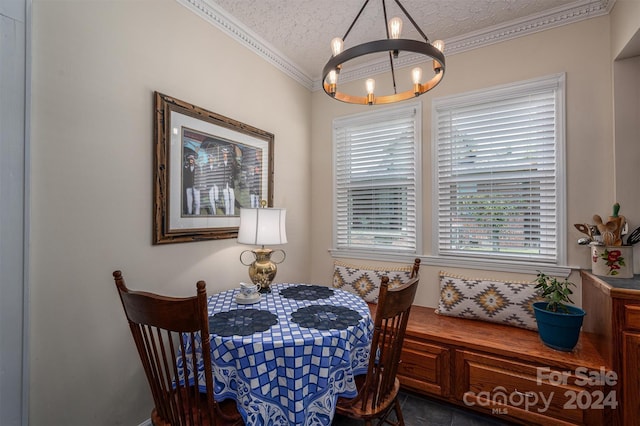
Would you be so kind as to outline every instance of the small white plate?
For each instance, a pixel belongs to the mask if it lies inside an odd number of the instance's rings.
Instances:
[[[262,296],[260,293],[256,293],[256,295],[252,297],[248,297],[244,296],[241,294],[236,295],[236,302],[239,304],[252,304],[256,303],[260,301]]]

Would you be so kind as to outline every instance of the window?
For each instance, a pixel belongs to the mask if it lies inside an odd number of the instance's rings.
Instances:
[[[523,260],[554,265],[565,264],[564,173],[564,74],[436,100],[433,103],[434,185],[434,251],[438,256],[473,258],[487,258],[510,261]]]
[[[420,220],[417,216],[417,208],[420,204],[420,166],[421,104],[412,104],[338,119],[334,120],[334,248],[342,254],[367,253],[370,257],[377,252],[417,255],[419,249],[417,238]]]

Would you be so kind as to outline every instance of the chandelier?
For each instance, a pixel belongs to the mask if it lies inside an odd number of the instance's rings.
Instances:
[[[330,41],[333,55],[324,67],[322,74],[324,91],[333,98],[347,103],[369,105],[394,103],[419,96],[435,87],[441,81],[445,71],[444,42],[440,40],[430,43],[427,37],[402,5],[399,0],[394,1],[425,41],[400,38],[403,24],[401,19],[397,16],[388,21],[385,0],[381,0],[384,19],[387,38],[368,42],[344,50],[344,42],[358,19],[369,2],[366,0],[342,39],[337,37]],[[368,78],[365,83],[366,95],[355,95],[339,91],[338,79],[344,64],[352,60],[374,54],[388,52],[393,89],[393,93],[382,95],[375,92],[375,79]],[[396,85],[396,74],[394,63],[398,58],[400,52],[410,52],[423,55],[432,61],[433,77],[423,83],[423,69],[415,66],[411,71],[412,88],[408,90],[398,93]]]

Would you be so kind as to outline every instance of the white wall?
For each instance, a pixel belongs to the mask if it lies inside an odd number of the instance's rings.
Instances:
[[[309,230],[310,92],[173,0],[101,1],[34,0],[33,9],[32,239],[31,294],[31,425],[137,425],[149,418],[151,407],[150,395],[110,273],[121,268],[130,287],[179,296],[194,295],[196,280],[205,279],[210,293],[230,288],[247,279],[247,268],[239,263],[239,252],[249,247],[238,245],[235,239],[159,246],[152,246],[153,91],[158,91],[275,134],[275,206],[287,208],[287,259],[280,267],[276,281],[307,281]]]
[[[567,129],[567,158],[568,266],[590,267],[589,251],[575,242],[581,236],[572,224],[590,222],[593,214],[607,215],[615,201],[613,187],[612,108],[611,68],[608,15],[561,27],[459,54],[447,56],[446,73],[441,84],[432,91],[420,97],[423,107],[423,233],[425,254],[430,254],[431,240],[431,103],[433,98],[559,73],[566,72]],[[343,104],[333,101],[321,91],[313,94],[312,153],[314,160],[312,168],[312,222],[316,225],[312,231],[312,253],[313,259],[311,280],[330,283],[333,260],[327,250],[331,247],[331,216],[332,194],[331,161],[332,144],[331,125],[333,118],[361,111],[362,107]],[[416,304],[437,307],[439,266],[422,266],[421,271],[422,280],[416,298]],[[453,272],[473,277],[533,280],[533,275],[502,273],[492,271],[458,270]],[[580,285],[579,275],[574,271],[569,279]],[[580,292],[574,300],[580,305]]]

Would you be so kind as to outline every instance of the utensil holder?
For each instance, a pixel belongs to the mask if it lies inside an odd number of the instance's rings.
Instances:
[[[591,251],[592,271],[595,275],[616,278],[633,278],[633,246],[607,246],[591,245]]]

